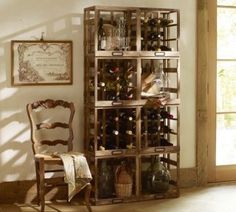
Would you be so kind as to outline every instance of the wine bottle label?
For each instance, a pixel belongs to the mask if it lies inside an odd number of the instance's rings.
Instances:
[[[106,48],[106,39],[104,37],[101,41],[101,50],[105,50]]]
[[[120,134],[119,133],[117,130],[113,130],[113,134],[116,135]]]
[[[130,130],[126,130],[126,134],[128,135],[132,135],[134,133]]]
[[[145,120],[149,119],[148,118],[147,115],[144,115],[143,118]]]
[[[128,119],[128,121],[132,121],[133,119],[133,117],[129,116]]]
[[[128,87],[132,87],[133,85],[132,81],[131,83],[130,81],[128,84]]]
[[[105,83],[103,82],[101,82],[99,83],[100,87],[105,87]]]

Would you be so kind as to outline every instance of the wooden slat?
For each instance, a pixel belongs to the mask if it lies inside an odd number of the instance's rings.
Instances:
[[[57,144],[67,145],[68,143],[68,141],[66,140],[62,140],[59,139],[55,140],[42,140],[40,141],[41,145],[46,145],[53,146]]]
[[[173,160],[167,158],[163,158],[162,156],[161,161],[162,161],[169,164],[176,166],[177,166],[177,162]]]
[[[63,106],[61,107],[69,108],[71,105],[71,103],[63,101],[64,100],[59,100],[45,99],[47,100],[42,100],[32,103],[32,109],[36,109],[41,107],[46,109],[47,108],[54,108],[58,106]]]
[[[163,68],[163,71],[166,73],[177,73],[178,71],[178,69],[176,68]]]
[[[178,89],[176,88],[167,88],[169,92],[174,93],[178,93]]]
[[[69,125],[67,123],[55,122],[53,123],[40,123],[36,125],[37,129],[53,129],[57,127],[65,128],[69,128]]]

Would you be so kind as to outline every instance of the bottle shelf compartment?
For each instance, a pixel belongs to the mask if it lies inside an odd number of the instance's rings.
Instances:
[[[149,198],[156,199],[168,197],[172,195],[178,196],[179,193],[178,188],[178,168],[177,155],[173,153],[171,154],[162,154],[147,156],[142,156],[141,159],[141,198]]]
[[[110,12],[105,14],[105,12],[101,11],[100,12],[100,13],[98,25],[98,51],[135,51],[137,50],[135,45],[136,43],[136,35],[137,27],[136,23],[137,17],[136,11],[130,11]]]
[[[136,108],[128,108],[106,109],[91,109],[87,109],[87,110],[91,117],[88,119],[88,123],[87,133],[89,140],[87,148],[89,152],[93,152],[96,156],[113,155],[135,154],[137,149],[137,121],[136,123],[137,117],[137,112]]]
[[[95,202],[100,201],[107,201],[111,203],[117,203],[124,202],[127,200],[134,200],[136,196],[136,181],[137,183],[136,176],[136,161],[135,157],[119,157],[121,158],[115,157],[117,158],[101,159],[90,160],[92,172],[94,174],[93,179],[93,186],[96,188],[97,192],[94,196]]]
[[[97,45],[96,47],[97,51],[137,51],[136,45],[137,19],[137,11],[128,9],[112,10],[108,11],[101,9],[97,9],[98,13],[97,20],[96,25],[97,23]]]
[[[141,110],[141,150],[143,153],[160,152],[173,152],[178,151],[178,130],[179,126],[178,115],[178,108],[176,107],[164,106],[166,107],[152,107],[143,107]]]
[[[141,60],[141,98],[146,99],[152,97],[165,101],[169,99],[174,99],[178,98],[179,84],[179,59],[145,59],[145,58]]]
[[[109,59],[107,60],[98,60],[98,69],[100,74],[97,77],[97,85],[94,85],[100,88],[97,92],[98,100],[99,101],[105,100],[109,101],[110,100],[114,101],[127,100],[133,100],[137,99],[137,67],[136,60],[118,60],[120,59],[114,60]]]
[[[89,80],[85,90],[87,90],[86,95],[89,95],[88,101],[93,99],[96,103],[101,102],[105,103],[112,106],[122,105],[127,103],[138,99],[137,92],[138,87],[137,84],[137,59],[114,59],[108,58],[110,59],[97,59],[95,63],[90,62],[91,65],[96,65],[96,67],[90,67],[90,70],[96,70],[96,75],[94,74],[95,72],[93,71],[86,73],[86,76]]]
[[[141,11],[141,51],[156,51],[162,53],[160,52],[165,52],[178,51],[178,45],[179,33],[178,29],[179,21],[179,15],[177,10],[168,10],[162,9],[164,10],[147,10]]]

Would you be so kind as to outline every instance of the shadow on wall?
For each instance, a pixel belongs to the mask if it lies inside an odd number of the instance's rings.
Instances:
[[[0,202],[2,202],[1,197],[5,199],[11,198],[6,195],[18,195],[20,200],[27,199],[33,200],[33,195],[26,192],[33,190],[35,193],[35,183],[28,183],[27,185],[22,181],[35,179],[35,173],[33,157],[30,138],[30,129],[28,119],[26,112],[26,104],[41,99],[51,98],[54,99],[63,99],[69,101],[75,101],[74,95],[78,95],[78,92],[81,92],[80,96],[83,96],[83,89],[75,91],[74,85],[56,86],[25,86],[11,87],[11,57],[10,52],[11,44],[10,46],[11,40],[35,40],[40,39],[42,31],[44,32],[45,40],[73,40],[73,55],[78,55],[79,49],[82,49],[83,41],[83,15],[72,13],[33,26],[10,34],[0,38],[0,171]],[[84,121],[82,116],[79,121],[77,111],[76,113],[73,126],[80,130],[75,130],[74,138],[76,138],[83,133],[83,129],[78,128],[83,125],[79,122]],[[78,77],[74,70],[73,72],[74,78],[73,83],[83,85],[83,77]],[[10,192],[6,192],[9,187],[7,182],[11,182],[14,181],[19,181],[14,183],[14,189]],[[78,65],[83,65],[83,59],[79,62],[74,60],[73,69],[76,70]],[[82,106],[75,103],[76,109]],[[79,104],[84,104],[81,100]],[[23,189],[24,191],[20,191],[17,189]]]

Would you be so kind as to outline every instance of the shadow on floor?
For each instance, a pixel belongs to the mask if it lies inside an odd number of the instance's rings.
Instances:
[[[79,205],[67,203],[47,203],[45,208],[45,212],[84,212],[88,212],[86,206]],[[12,205],[8,204],[0,204],[0,212],[40,212],[40,208],[38,205],[26,204],[16,204]]]

